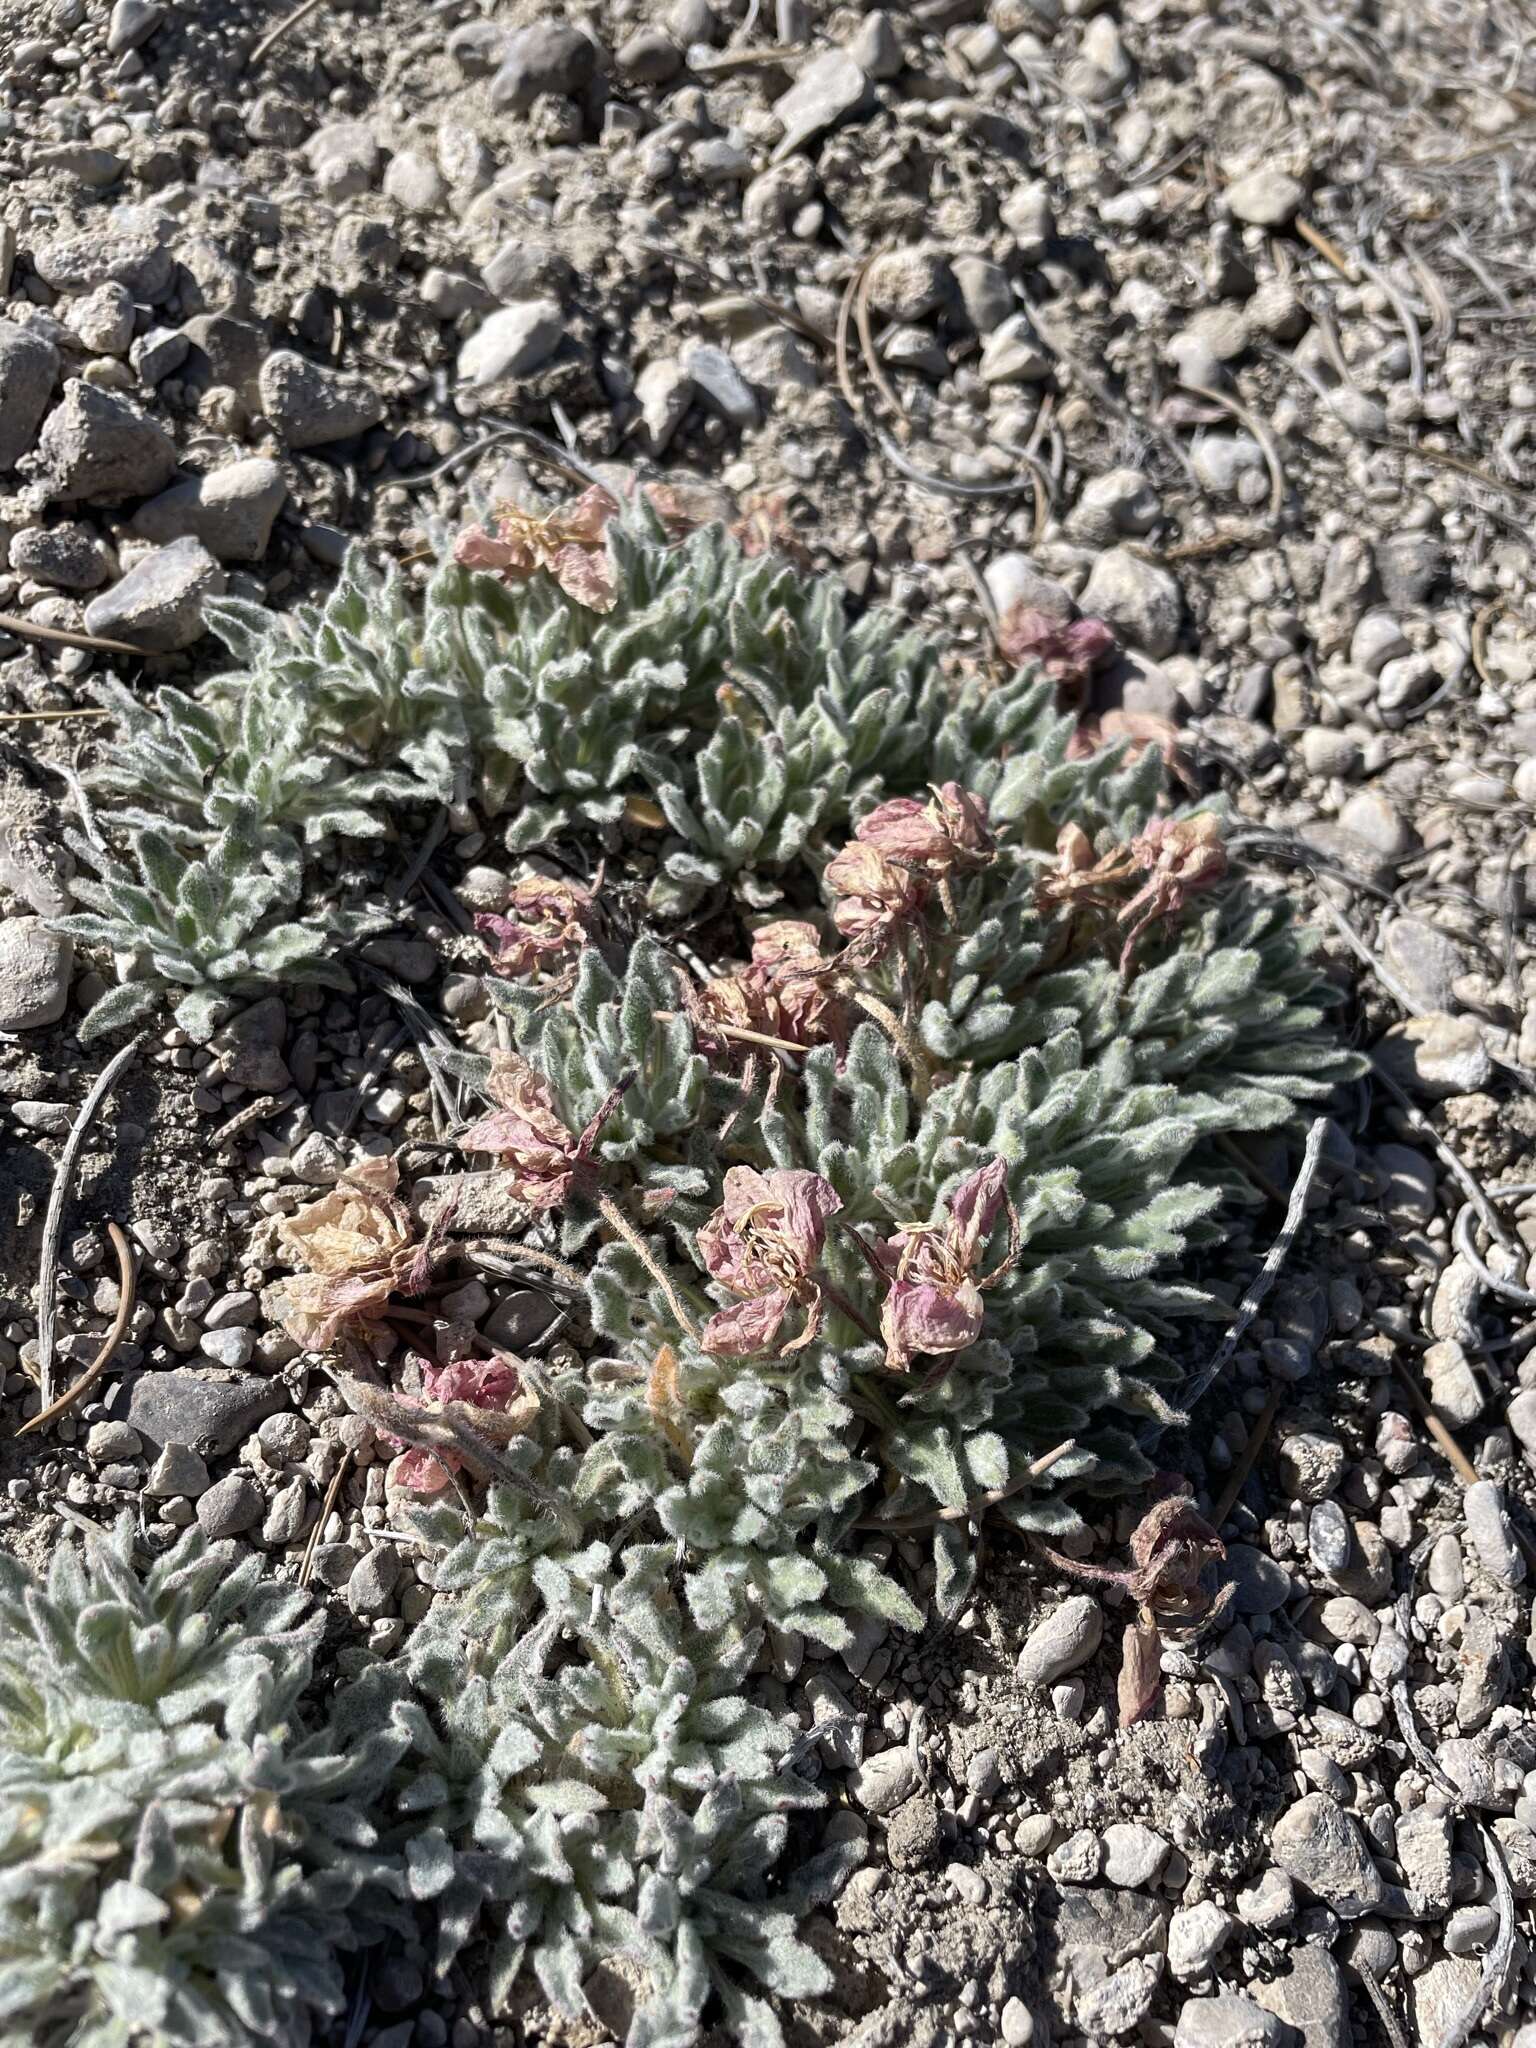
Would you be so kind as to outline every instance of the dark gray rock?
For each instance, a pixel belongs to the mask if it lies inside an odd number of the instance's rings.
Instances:
[[[509,36],[489,92],[493,106],[502,111],[524,111],[540,94],[573,95],[587,85],[596,73],[599,51],[591,39],[565,23],[547,21],[534,24]]]
[[[1268,1983],[1255,1981],[1249,1985],[1248,1996],[1295,2030],[1303,2048],[1351,2048],[1352,2034],[1347,1990],[1339,1965],[1325,1949],[1305,1945],[1292,1951],[1287,1970]]]
[[[50,528],[38,527],[24,528],[13,537],[10,550],[10,568],[15,572],[64,590],[83,591],[99,588],[114,571],[114,557],[104,542],[88,528],[70,521]]]
[[[109,1405],[112,1413],[124,1416],[151,1446],[187,1445],[204,1457],[224,1456],[236,1449],[261,1420],[286,1405],[287,1393],[281,1382],[263,1379],[254,1375],[178,1368],[140,1373],[120,1384]]]
[[[353,437],[381,421],[385,408],[381,396],[362,380],[322,367],[293,351],[279,350],[268,356],[259,373],[258,387],[262,411],[287,447],[301,450]]]
[[[120,55],[139,48],[155,31],[165,18],[165,8],[156,0],[116,0],[108,22],[107,48],[110,55]]]
[[[29,329],[8,320],[0,320],[0,470],[9,470],[33,447],[58,373],[60,356],[50,341]]]
[[[1249,1616],[1269,1614],[1283,1606],[1293,1590],[1292,1581],[1283,1566],[1251,1546],[1238,1544],[1232,1546],[1228,1553],[1227,1574],[1234,1584],[1236,1609],[1239,1614]]]
[[[138,508],[129,525],[135,536],[161,544],[185,538],[196,540],[220,561],[255,562],[265,553],[276,517],[288,493],[281,466],[266,457],[252,457],[178,484]]]
[[[222,594],[225,582],[223,570],[199,541],[190,538],[175,541],[140,560],[116,585],[91,602],[85,613],[86,630],[104,637],[123,640],[148,652],[173,652],[192,645],[205,631],[201,605],[206,597]]]
[[[75,379],[45,422],[37,445],[55,500],[65,503],[112,503],[153,493],[169,482],[176,469],[176,446],[165,429],[124,398],[98,386]]]
[[[1381,1902],[1385,1888],[1357,1823],[1324,1792],[1311,1792],[1292,1804],[1279,1818],[1273,1830],[1272,1851],[1275,1861],[1293,1879],[1347,1917],[1356,1917]]]

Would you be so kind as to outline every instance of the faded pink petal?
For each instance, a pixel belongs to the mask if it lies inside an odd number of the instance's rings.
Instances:
[[[786,1290],[777,1289],[733,1305],[712,1315],[701,1329],[699,1343],[704,1350],[719,1356],[737,1357],[754,1355],[774,1346],[794,1297]]]
[[[579,603],[597,612],[609,612],[617,600],[607,553],[571,541],[554,552],[548,566],[563,590]]]
[[[925,1281],[894,1280],[882,1309],[881,1331],[887,1346],[887,1366],[898,1371],[905,1368],[915,1354],[943,1355],[963,1350],[977,1339],[982,1327],[984,1311],[980,1293],[969,1280],[953,1288]]]
[[[412,1492],[422,1495],[435,1495],[450,1485],[453,1472],[462,1469],[462,1460],[453,1452],[435,1452],[412,1446],[391,1461],[386,1476],[386,1488]]]
[[[1006,1160],[994,1158],[967,1178],[949,1197],[949,1208],[959,1227],[962,1255],[972,1263],[988,1239],[1003,1205],[1008,1173]]]
[[[1017,604],[1003,615],[998,626],[998,645],[1003,658],[1015,667],[1037,661],[1052,680],[1075,693],[1083,690],[1095,665],[1116,647],[1114,634],[1103,620],[1087,617],[1068,624],[1039,611]]]

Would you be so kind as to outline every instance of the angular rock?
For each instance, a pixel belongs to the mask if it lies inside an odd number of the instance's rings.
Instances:
[[[1502,1489],[1495,1481],[1482,1479],[1467,1487],[1462,1498],[1467,1537],[1484,1570],[1501,1584],[1512,1587],[1525,1582],[1526,1560],[1516,1541]]]
[[[73,940],[50,931],[41,918],[31,916],[14,916],[0,921],[0,1033],[44,1028],[61,1020],[67,1007],[73,960]]]
[[[1174,2048],[1294,2048],[1294,2038],[1286,2024],[1251,1998],[1235,1993],[1222,1994],[1185,2000],[1174,2035]]]
[[[109,1404],[113,1413],[123,1415],[152,1446],[186,1445],[206,1457],[224,1456],[236,1449],[261,1420],[287,1404],[287,1391],[282,1383],[249,1375],[179,1368],[144,1372],[120,1383]]]
[[[164,428],[118,394],[77,379],[69,384],[63,398],[46,419],[37,446],[50,483],[52,497],[59,502],[103,504],[149,495],[165,486],[176,470],[175,444]]]
[[[262,1518],[263,1504],[261,1493],[252,1478],[244,1472],[231,1473],[204,1492],[198,1499],[197,1518],[200,1528],[212,1541],[240,1534],[254,1526]]]
[[[153,1498],[197,1498],[208,1489],[210,1478],[205,1460],[186,1444],[167,1442],[149,1473],[143,1491]]]
[[[1466,958],[1455,942],[1426,920],[1411,915],[1395,918],[1384,932],[1382,943],[1383,958],[1421,1008],[1433,1011],[1449,1011],[1454,1001],[1454,983],[1466,970]]]
[[[1300,207],[1305,196],[1304,188],[1295,178],[1273,167],[1261,167],[1251,172],[1228,187],[1225,195],[1228,208],[1237,219],[1247,224],[1277,228],[1288,224]]]
[[[1043,574],[1028,555],[1018,552],[1007,552],[993,558],[983,572],[985,583],[1000,616],[1015,607],[1041,612],[1049,618],[1066,623],[1074,617],[1075,607],[1070,593],[1065,585]]]
[[[1020,311],[1004,318],[986,337],[979,364],[979,375],[989,385],[1039,382],[1049,376],[1053,360],[1039,342],[1027,313]]]
[[[527,375],[541,366],[559,347],[565,335],[565,322],[558,303],[547,298],[512,304],[490,315],[461,347],[457,367],[459,380],[479,389],[491,385],[503,378]]]
[[[892,1812],[918,1790],[919,1778],[906,1744],[902,1744],[867,1758],[848,1778],[849,1797],[865,1812],[880,1815]]]
[[[500,111],[524,111],[543,93],[569,96],[580,91],[596,74],[599,52],[592,39],[564,23],[544,20],[511,34],[503,45],[501,61],[490,86],[491,103]]]
[[[1042,1686],[1080,1667],[1096,1652],[1103,1635],[1103,1615],[1099,1601],[1089,1594],[1070,1595],[1032,1628],[1019,1654],[1016,1667],[1017,1676],[1025,1682]]]
[[[1402,1088],[1432,1101],[1477,1092],[1485,1087],[1492,1073],[1492,1061],[1475,1018],[1431,1011],[1390,1027],[1377,1047],[1377,1059]]]
[[[1155,1883],[1170,1853],[1170,1843],[1166,1838],[1140,1823],[1112,1823],[1103,1830],[1103,1875],[1109,1883],[1127,1889],[1139,1889]]]
[[[85,612],[85,630],[104,637],[123,640],[148,652],[168,653],[191,645],[206,632],[202,612],[203,599],[224,592],[224,571],[200,542],[189,538],[169,543],[136,563],[119,582],[92,602]]]
[[[714,409],[731,424],[740,427],[755,426],[761,418],[759,403],[727,350],[711,344],[692,342],[682,352],[682,366],[696,388]]]
[[[10,549],[10,567],[16,573],[67,591],[84,591],[98,588],[113,572],[115,564],[111,549],[90,529],[71,521],[56,526],[24,528],[13,537]]]
[[[363,381],[313,363],[294,351],[278,350],[268,356],[260,371],[258,386],[261,409],[287,448],[301,450],[353,437],[381,421],[385,404],[377,392]]]
[[[667,447],[687,413],[695,394],[693,379],[677,362],[669,358],[660,358],[647,363],[637,379],[636,389],[651,453],[658,455]]]
[[[0,471],[13,469],[21,456],[29,452],[35,443],[59,368],[59,355],[51,342],[28,328],[0,318]]]
[[[1273,1829],[1272,1850],[1276,1863],[1294,1879],[1345,1917],[1355,1917],[1377,1905],[1383,1896],[1383,1884],[1357,1823],[1323,1792],[1313,1792],[1299,1799],[1280,1816]]]
[[[108,54],[118,55],[137,49],[155,32],[165,17],[165,8],[156,0],[116,0],[109,18],[107,40]]]
[[[265,554],[274,521],[288,493],[281,466],[266,457],[252,457],[231,463],[206,475],[188,478],[140,506],[129,523],[134,536],[161,544],[183,539],[195,540],[220,561],[257,562]]]
[[[1102,617],[1121,636],[1156,659],[1172,653],[1177,643],[1183,608],[1178,582],[1167,571],[1120,547],[1099,555],[1079,601],[1084,614]]]
[[[1226,1574],[1234,1583],[1236,1612],[1244,1616],[1267,1615],[1283,1606],[1293,1590],[1291,1578],[1283,1566],[1252,1546],[1239,1544],[1230,1547]]]
[[[870,80],[858,63],[845,51],[832,48],[807,62],[792,86],[774,103],[773,111],[783,125],[784,133],[770,160],[777,164],[846,118],[865,109],[872,98]]]
[[[108,282],[125,285],[137,303],[153,304],[168,295],[175,269],[171,251],[154,231],[127,226],[106,226],[53,238],[34,249],[33,261],[38,273],[54,290],[71,295],[87,293]]]

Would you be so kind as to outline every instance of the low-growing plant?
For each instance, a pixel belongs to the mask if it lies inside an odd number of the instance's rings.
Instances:
[[[305,1618],[306,1596],[263,1577],[262,1563],[190,1530],[166,1554],[139,1570],[131,1515],[107,1538],[59,1546],[44,1579],[0,1555],[0,2040],[29,2048],[123,2048],[158,2042],[229,2048],[255,2042],[300,2048],[345,2007],[344,1959],[404,1919],[398,1861],[381,1849],[372,1811],[405,1741],[386,1727],[350,1728],[346,1745],[305,1705],[321,1628]]]
[[[467,1163],[488,1161],[511,1232],[496,1252],[548,1277],[567,1308],[564,1339],[538,1363],[455,1346],[414,1364],[423,1292],[450,1260],[476,1261],[452,1175],[416,1195],[397,1160],[369,1159],[283,1225],[288,1329],[305,1347],[330,1352],[343,1395],[397,1445],[390,1495],[432,1554],[435,1610],[398,1662],[363,1679],[344,1712],[392,1730],[398,1758],[376,1824],[437,1931],[439,1967],[485,1955],[493,2005],[525,1966],[566,2014],[596,2004],[632,2048],[683,2048],[713,2013],[753,2048],[780,2040],[768,1995],[814,1995],[825,1974],[793,1920],[836,1879],[836,1856],[775,1874],[812,1791],[794,1771],[795,1729],[753,1699],[753,1663],[765,1642],[851,1649],[860,1629],[955,1616],[973,1590],[981,1516],[1054,1540],[1082,1531],[1083,1503],[1150,1483],[1152,1440],[1181,1421],[1190,1326],[1215,1309],[1188,1262],[1219,1247],[1221,1204],[1245,1197],[1237,1139],[1288,1129],[1354,1069],[1329,1026],[1330,990],[1285,901],[1230,871],[1219,808],[1175,802],[1158,746],[1090,746],[1057,694],[1105,651],[1103,631],[1033,633],[1031,665],[1006,676],[969,667],[883,611],[851,619],[836,584],[683,518],[661,492],[505,514],[466,535],[420,598],[353,558],[328,604],[281,621],[225,602],[216,620],[245,666],[197,695],[121,710],[130,742],[96,786],[131,801],[103,829],[130,833],[141,881],[95,850],[74,935],[138,954],[141,972],[92,1013],[108,1029],[174,983],[193,992],[177,1016],[196,1032],[261,974],[334,976],[335,925],[299,911],[302,863],[335,838],[379,831],[404,788],[474,799],[514,853],[555,846],[585,884],[530,871],[481,919],[489,1018],[435,1065],[471,1103],[455,1137]],[[1211,1558],[1184,1522],[1135,1553],[1143,1653]],[[891,1563],[896,1534],[932,1546],[921,1589]],[[1140,1666],[1126,1697],[1144,1712],[1153,1688]]]

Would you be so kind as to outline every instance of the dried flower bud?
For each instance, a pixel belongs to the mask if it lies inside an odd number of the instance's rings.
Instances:
[[[923,880],[911,870],[901,867],[869,843],[857,839],[840,850],[827,865],[823,879],[835,898],[832,914],[836,927],[850,940],[871,952],[885,947],[914,922],[927,896]]]
[[[941,878],[961,870],[983,866],[994,858],[994,845],[987,823],[986,804],[952,780],[932,792],[930,799],[894,798],[878,806],[863,819],[856,832],[856,840],[872,846],[892,862]]]
[[[830,984],[836,963],[822,955],[818,930],[806,921],[784,919],[765,924],[753,934],[751,962],[690,992],[690,1008],[699,1026],[699,1043],[705,1050],[730,1055],[730,1038],[710,1039],[711,1024],[754,1033],[800,1047],[829,1042],[843,1047],[849,1034],[846,1008]]]
[[[1014,667],[1034,663],[1075,699],[1083,694],[1095,666],[1116,648],[1114,633],[1102,619],[1084,617],[1068,624],[1022,604],[1011,607],[999,620],[998,643],[1003,658]]]
[[[333,1188],[279,1223],[278,1239],[304,1269],[281,1283],[281,1322],[291,1337],[307,1349],[328,1349],[344,1330],[360,1335],[381,1322],[390,1294],[419,1292],[429,1276],[434,1252],[433,1239],[419,1240],[408,1210],[397,1198],[398,1169],[394,1158],[365,1159],[341,1174]]]
[[[1007,1163],[999,1157],[969,1176],[949,1198],[950,1217],[944,1223],[903,1226],[877,1254],[892,1278],[881,1316],[881,1333],[887,1345],[887,1369],[906,1372],[915,1354],[947,1355],[964,1349],[979,1337],[984,1316],[983,1290],[996,1282],[1013,1262],[1014,1247],[1001,1266],[980,1280],[976,1271],[987,1242],[1006,1201]]]
[[[702,1348],[722,1356],[741,1356],[776,1348],[785,1317],[797,1302],[809,1311],[804,1331],[781,1350],[793,1351],[811,1342],[820,1326],[823,1296],[814,1272],[823,1251],[826,1222],[843,1206],[834,1188],[824,1178],[809,1171],[782,1169],[765,1173],[739,1165],[726,1172],[722,1203],[698,1231],[698,1252],[707,1272],[742,1300],[711,1317],[699,1335]]]
[[[487,1360],[460,1361],[441,1366],[422,1363],[422,1394],[418,1397],[400,1393],[395,1397],[402,1407],[431,1413],[431,1405],[453,1403],[467,1423],[493,1442],[504,1443],[525,1432],[538,1413],[538,1397],[524,1389],[516,1363],[505,1356]],[[387,1487],[428,1495],[441,1491],[466,1462],[456,1451],[412,1445],[403,1437],[391,1435],[387,1439],[402,1451],[387,1470]]]
[[[606,527],[618,508],[618,500],[607,490],[594,485],[572,502],[541,516],[512,505],[501,508],[492,527],[473,526],[460,535],[454,550],[455,561],[466,567],[499,573],[508,582],[526,581],[541,570],[548,572],[567,595],[588,609],[606,613],[617,601],[606,543]]]
[[[591,893],[578,885],[558,879],[535,876],[518,882],[511,892],[507,913],[480,913],[475,916],[475,928],[491,950],[493,972],[512,978],[554,973],[567,967],[591,937],[596,913]]]
[[[508,1164],[516,1196],[536,1211],[563,1205],[589,1162],[600,1130],[620,1098],[625,1083],[612,1091],[581,1134],[573,1134],[560,1118],[547,1082],[528,1062],[513,1052],[494,1053],[486,1090],[500,1107],[462,1132],[457,1142],[463,1150],[489,1152]]]

